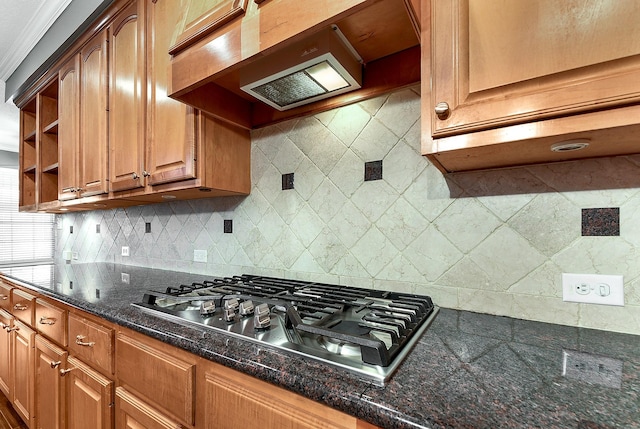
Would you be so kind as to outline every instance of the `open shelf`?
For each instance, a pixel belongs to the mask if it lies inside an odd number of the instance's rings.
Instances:
[[[50,134],[57,135],[58,133],[58,119],[56,119],[56,120],[49,124],[43,127],[43,133],[46,134]]]

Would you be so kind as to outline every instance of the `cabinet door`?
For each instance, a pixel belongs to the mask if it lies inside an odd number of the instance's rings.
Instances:
[[[63,378],[59,372],[60,368],[66,368],[67,353],[42,337],[37,335],[36,339],[35,358],[35,375],[36,373],[35,393],[36,429],[65,429],[65,397],[66,393],[64,387]]]
[[[110,186],[112,191],[120,191],[143,187],[145,121],[144,114],[144,80],[145,76],[144,61],[144,0],[140,0],[133,3],[120,13],[111,25],[109,48],[110,52],[109,67],[110,65],[109,120]]]
[[[75,55],[59,70],[59,96],[58,100],[59,114],[58,147],[59,155],[58,200],[65,200],[74,199],[77,195],[76,191],[79,186],[78,171],[78,154],[80,135],[80,100],[79,83],[80,55]]]
[[[167,96],[170,59],[168,52],[178,20],[187,4],[187,0],[147,0],[147,50],[147,72],[149,93],[147,97],[147,129],[148,155],[147,170],[150,175],[148,183],[153,185],[196,178],[195,156],[196,152],[196,118],[194,109]]]
[[[116,391],[115,413],[116,411],[115,426],[116,429],[178,429],[183,427],[178,423],[164,416],[159,412],[133,395],[128,392],[122,387],[118,387]]]
[[[362,427],[372,427],[358,421],[355,417],[343,413],[267,383],[226,368],[215,365],[205,375],[206,392],[205,429],[234,429],[254,426],[256,422],[260,422],[259,426],[264,429],[312,429],[317,428],[332,429],[342,429]]]
[[[640,2],[633,0],[608,1],[600,0],[564,0],[561,8],[555,0],[481,1],[457,0],[431,0],[433,42],[431,47],[433,92],[431,113],[438,103],[443,103],[441,116],[433,114],[432,133],[434,137],[465,133],[472,131],[601,109],[623,104],[636,103],[640,100],[640,27],[637,23],[640,16]]]
[[[111,429],[113,420],[112,412],[113,388],[113,382],[98,373],[74,357],[68,357],[67,368],[62,370],[66,378],[67,402],[67,429]]]
[[[8,313],[0,309],[0,390],[7,398],[11,398],[11,373],[12,375],[11,366],[11,334],[7,329],[12,327],[13,317]]]
[[[34,385],[35,377],[34,358],[35,332],[19,321],[14,320],[13,342],[12,347],[13,381],[13,394],[11,398],[14,408],[26,424],[27,423],[30,427],[33,416],[34,402]]]
[[[107,145],[108,98],[107,63],[107,30],[104,30],[91,39],[81,51],[80,72],[80,146],[79,150],[80,184],[80,196],[88,196],[107,193],[107,164],[108,160]]]

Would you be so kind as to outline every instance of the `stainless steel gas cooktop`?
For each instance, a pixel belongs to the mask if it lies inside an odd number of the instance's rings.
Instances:
[[[158,316],[178,322],[207,327],[249,341],[305,356],[354,373],[378,384],[383,384],[390,377],[437,314],[438,309],[428,296],[373,290],[344,286],[250,275],[216,278],[198,283],[168,288],[164,291],[148,291],[140,302],[133,305]]]

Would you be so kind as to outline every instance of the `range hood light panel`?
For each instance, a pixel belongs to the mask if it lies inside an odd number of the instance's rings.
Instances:
[[[328,62],[324,61],[314,66],[310,67],[305,70],[308,74],[329,92],[344,88],[349,86],[349,84]]]

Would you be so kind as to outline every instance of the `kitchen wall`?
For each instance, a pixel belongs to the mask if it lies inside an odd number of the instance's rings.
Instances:
[[[58,215],[57,253],[61,259],[63,250],[78,251],[78,262],[104,261],[218,275],[257,273],[427,294],[440,306],[569,325],[640,334],[640,227],[640,157],[622,157],[444,176],[420,154],[420,100],[418,87],[310,117],[292,120],[252,132],[252,194],[245,198],[206,199],[111,210]],[[626,307],[566,303],[562,301],[561,273],[565,273],[624,274]],[[208,263],[193,262],[193,249],[208,250]],[[365,170],[374,180],[380,172],[377,164],[365,166],[365,162],[382,160],[381,180],[364,181]],[[130,246],[131,257],[120,257],[122,245]],[[293,189],[282,190],[290,181],[293,172]],[[586,210],[612,207],[619,210]]]

